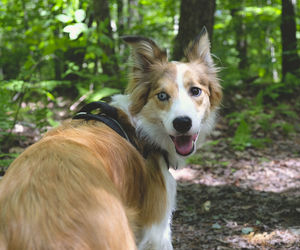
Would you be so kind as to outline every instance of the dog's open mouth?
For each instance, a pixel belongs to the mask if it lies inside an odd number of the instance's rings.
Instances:
[[[183,156],[186,156],[190,154],[194,151],[194,145],[197,138],[198,134],[193,134],[195,135],[188,135],[174,136],[170,136],[175,146],[176,150],[177,153]]]

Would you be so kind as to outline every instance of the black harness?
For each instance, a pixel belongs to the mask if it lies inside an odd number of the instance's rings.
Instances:
[[[131,143],[142,155],[146,159],[151,151],[160,151],[163,156],[169,170],[169,163],[168,154],[166,150],[160,149],[156,149],[145,147],[141,153],[139,149],[136,144],[127,134],[118,120],[119,119],[118,112],[116,108],[104,102],[98,101],[96,102],[92,102],[84,106],[73,118],[74,119],[95,120],[103,123],[112,129],[122,137]],[[97,114],[94,114],[91,112],[96,110],[98,109],[101,111]]]
[[[94,120],[102,122],[119,134],[121,136],[130,142],[129,138],[124,130],[120,124],[117,120],[118,116],[116,108],[115,108],[111,106],[106,103],[98,101],[99,102],[93,102],[86,105],[72,118],[75,119]],[[96,114],[92,114],[91,112],[95,110],[100,108],[100,113]]]

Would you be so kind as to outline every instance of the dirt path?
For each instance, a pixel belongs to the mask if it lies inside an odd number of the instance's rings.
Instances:
[[[177,208],[173,220],[173,242],[175,250],[226,249],[300,249],[300,140],[300,136],[294,135],[290,138],[284,138],[278,139],[267,148],[262,150],[250,149],[240,152],[233,151],[227,144],[225,139],[220,141],[218,145],[204,147],[199,156],[201,164],[191,165],[183,169],[172,172],[178,182]]]

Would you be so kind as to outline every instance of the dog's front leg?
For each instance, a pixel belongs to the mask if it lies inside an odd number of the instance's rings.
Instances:
[[[143,239],[140,243],[138,247],[138,250],[173,250],[173,247],[171,241],[171,234],[170,225],[168,222],[168,225],[156,224],[152,226],[152,227],[145,230],[144,238]]]
[[[176,189],[176,182],[173,177],[170,173],[166,166],[164,166],[164,161],[162,158],[161,161],[162,171],[166,187],[167,199],[167,206],[164,218],[158,223],[154,224],[150,227],[144,230],[143,238],[138,245],[138,250],[173,250],[171,234],[171,226],[170,228],[172,217],[172,213],[175,209]]]

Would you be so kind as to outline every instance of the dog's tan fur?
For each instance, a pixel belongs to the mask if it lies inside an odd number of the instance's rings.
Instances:
[[[105,125],[99,122],[71,121],[49,132],[38,142],[30,147],[19,157],[12,164],[1,182],[0,191],[0,243],[1,249],[20,250],[65,249],[122,249],[127,250],[136,249],[134,234],[142,227],[160,221],[166,206],[163,193],[165,189],[160,170],[155,162],[148,162],[146,169],[145,161],[133,146]],[[149,161],[153,161],[155,157],[149,157]]]

